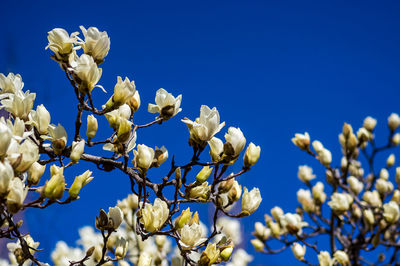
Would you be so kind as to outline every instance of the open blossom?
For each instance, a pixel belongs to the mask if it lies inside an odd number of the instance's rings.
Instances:
[[[114,93],[103,107],[105,109],[117,108],[118,107],[128,102],[134,95],[136,91],[136,87],[134,81],[130,81],[128,77],[127,78],[126,76],[124,81],[119,75],[117,78],[117,82],[114,88]]]
[[[234,244],[240,244],[242,240],[242,236],[239,232],[241,231],[241,227],[240,222],[236,219],[231,218],[227,217],[221,217],[217,219],[217,223],[216,224],[218,229],[221,230],[224,235],[233,241]]]
[[[75,32],[70,35],[68,33],[65,29],[60,28],[56,28],[48,32],[48,40],[49,42],[46,48],[51,50],[57,55],[66,55],[72,52],[73,48],[73,44],[77,41],[77,37],[76,36],[80,33],[76,32]]]
[[[101,77],[102,73],[102,69],[98,67],[93,58],[87,54],[83,54],[70,63],[73,68],[73,71],[75,74],[81,81],[79,84],[79,90],[83,93],[90,93],[97,86],[103,88],[97,84]]]
[[[42,136],[42,138],[47,139],[52,141],[52,146],[54,150],[55,154],[61,154],[67,143],[67,133],[64,127],[60,124],[56,126],[52,124],[48,127],[50,136]]]
[[[352,197],[348,194],[346,193],[342,193],[334,192],[331,197],[331,201],[328,202],[328,204],[332,209],[334,211],[339,214],[349,210],[350,206],[353,201]]]
[[[31,165],[39,159],[39,149],[37,145],[31,141],[32,140],[27,139],[19,146],[18,151],[21,155],[22,153],[22,158],[15,170],[21,173],[22,173],[28,170]]]
[[[34,101],[36,97],[36,93],[31,93],[28,91],[25,92],[19,91],[14,94],[10,94],[8,98],[1,100],[1,104],[0,109],[4,107],[6,111],[11,113],[15,116],[25,121],[28,120],[28,116],[31,111],[33,107]]]
[[[280,216],[279,221],[282,227],[286,229],[289,233],[294,234],[298,234],[299,236],[302,232],[302,229],[303,227],[308,225],[308,223],[304,222],[300,216],[300,215],[297,214],[287,213],[285,214]]]
[[[298,174],[297,174],[299,179],[303,182],[308,182],[312,180],[316,177],[313,173],[313,169],[310,167],[306,165],[302,165],[304,166],[299,166],[298,170]]]
[[[200,244],[204,241],[205,241],[205,238],[202,238],[203,232],[202,227],[199,223],[194,223],[190,225],[186,224],[180,231],[180,245],[181,243],[183,249],[190,249]]]
[[[19,74],[14,75],[13,73],[9,73],[6,77],[4,74],[0,73],[0,93],[2,94],[6,93],[10,93],[14,94],[19,91],[21,91],[24,85],[22,78]]]
[[[142,221],[147,232],[154,232],[160,229],[163,225],[167,219],[169,215],[169,209],[167,203],[162,200],[158,198],[156,198],[153,204],[145,203],[145,205],[142,211]]]
[[[258,188],[254,188],[249,192],[247,188],[244,188],[244,191],[242,197],[242,214],[247,216],[255,212],[258,208],[262,200],[259,189]]]
[[[225,135],[226,142],[224,146],[224,155],[227,155],[229,158],[236,159],[242,151],[243,150],[246,143],[246,140],[240,128],[230,127],[229,127],[228,131]]]
[[[90,27],[87,29],[81,25],[80,28],[85,38],[85,41],[79,43],[83,49],[86,54],[90,55],[97,61],[101,62],[105,58],[109,51],[110,47],[110,39],[106,31],[101,32],[95,27]]]
[[[32,110],[30,115],[30,119],[35,127],[41,135],[44,135],[48,133],[48,129],[50,122],[51,117],[50,114],[46,108],[42,104],[37,106],[36,111]]]
[[[225,122],[220,124],[220,117],[218,112],[215,107],[211,109],[207,105],[202,105],[200,111],[200,117],[193,121],[187,119],[181,120],[188,126],[191,138],[195,143],[202,144],[212,139],[213,136],[220,131],[225,124]]]
[[[399,206],[396,202],[392,201],[390,201],[390,202],[383,205],[384,211],[383,215],[385,219],[388,223],[395,223],[399,220],[400,216],[400,211]]]
[[[320,266],[333,266],[334,262],[334,261],[331,257],[329,252],[325,251],[321,251],[318,255],[318,259]]]
[[[291,139],[293,143],[294,144],[299,147],[299,148],[303,150],[307,150],[309,148],[310,142],[310,137],[308,133],[306,132],[303,134],[296,133],[294,138]]]
[[[149,104],[148,107],[148,112],[153,113],[160,113],[160,116],[166,120],[174,116],[182,110],[180,107],[182,99],[182,95],[180,95],[175,98],[172,94],[161,88],[156,92],[155,103],[157,104]]]
[[[139,144],[138,146],[137,144],[137,150],[133,151],[135,156],[133,160],[133,164],[137,167],[146,170],[150,168],[153,162],[154,157],[155,153],[154,149],[143,144]]]
[[[341,250],[337,250],[334,254],[334,259],[335,257],[336,261],[340,263],[340,265],[344,266],[348,266],[350,265],[350,261],[348,256],[347,253]]]

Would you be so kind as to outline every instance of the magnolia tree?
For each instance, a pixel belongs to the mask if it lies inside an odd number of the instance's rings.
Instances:
[[[395,133],[400,125],[400,117],[396,114],[391,114],[388,119],[389,136],[385,145],[376,145],[374,130],[377,123],[376,119],[368,117],[363,121],[363,125],[355,134],[351,125],[345,123],[339,138],[342,154],[340,166],[333,168],[331,152],[318,140],[311,141],[308,133],[302,134],[296,134],[292,141],[296,146],[318,160],[325,172],[328,189],[324,189],[324,184],[315,175],[312,168],[305,165],[299,166],[298,177],[305,185],[307,189],[298,189],[297,196],[299,206],[294,213],[286,213],[279,207],[271,208],[271,215],[265,214],[265,223],[257,222],[255,226],[254,239],[251,241],[256,250],[268,254],[273,254],[282,252],[290,247],[296,259],[310,265],[328,266],[333,265],[355,265],[398,264],[398,252],[400,248],[399,228],[400,180],[400,166],[393,170],[395,163],[395,157],[393,153],[388,156],[385,164],[378,168],[376,158],[378,154],[396,147],[400,142],[400,133]],[[322,248],[320,242],[325,238],[329,244]],[[390,171],[394,178],[390,179]],[[395,188],[393,181],[397,184]]]
[[[76,32],[69,34],[64,29],[56,28],[48,33],[48,49],[53,52],[51,58],[57,62],[71,86],[71,91],[76,97],[75,113],[71,117],[75,122],[74,131],[68,133],[60,123],[53,121],[49,112],[42,104],[34,107],[35,93],[24,91],[21,76],[10,73],[6,76],[0,74],[0,107],[8,112],[8,117],[0,119],[0,217],[1,221],[0,237],[13,240],[8,245],[10,262],[2,261],[3,265],[48,265],[36,259],[38,252],[51,252],[41,250],[38,242],[21,228],[22,220],[17,219],[17,214],[29,208],[45,209],[54,204],[59,208],[85,198],[85,194],[80,195],[83,187],[93,180],[93,171],[118,171],[121,176],[129,179],[131,185],[126,198],[119,201],[107,211],[100,209],[98,216],[93,218],[93,227],[85,227],[80,230],[81,237],[77,247],[69,247],[60,240],[51,255],[53,265],[113,265],[117,262],[121,265],[210,265],[229,261],[230,265],[247,265],[251,258],[244,250],[234,248],[240,241],[240,225],[236,218],[247,216],[256,211],[261,201],[260,191],[256,188],[249,190],[238,183],[237,178],[249,170],[258,160],[261,148],[250,143],[244,153],[243,160],[238,160],[245,147],[246,140],[240,128],[230,127],[225,135],[225,142],[215,136],[224,126],[215,107],[201,106],[199,118],[193,119],[183,119],[189,130],[189,144],[193,150],[192,154],[175,154],[182,159],[187,158],[187,163],[179,165],[175,163],[174,156],[167,161],[169,153],[164,146],[154,148],[139,144],[141,129],[166,122],[181,112],[181,95],[176,97],[161,88],[156,92],[155,104],[148,104],[148,112],[156,114],[153,121],[139,123],[134,116],[141,104],[139,93],[133,81],[117,77],[114,92],[107,102],[102,105],[92,98],[92,90],[96,88],[105,89],[99,84],[102,73],[101,65],[110,48],[110,40],[107,34],[94,27],[87,28],[81,27],[83,38]],[[213,205],[213,218],[209,227],[202,224],[199,214],[194,211],[201,204]],[[68,172],[82,161],[92,162],[93,167],[74,177]],[[103,123],[106,119],[113,132],[105,139],[95,138]],[[163,165],[167,170],[161,177],[151,174],[153,168]],[[236,163],[243,165],[239,172],[230,173],[230,167]],[[241,200],[241,210],[236,213],[231,210],[232,206]],[[200,155],[207,150],[211,158],[206,161],[200,160]],[[380,221],[380,208],[370,210],[377,212],[376,221]],[[392,227],[379,227],[385,232],[392,232]],[[102,146],[104,152],[98,152],[97,146]]]

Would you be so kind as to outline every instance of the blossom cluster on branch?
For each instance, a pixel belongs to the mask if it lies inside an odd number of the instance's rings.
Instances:
[[[267,254],[274,254],[282,252],[290,247],[296,259],[309,265],[329,266],[334,265],[393,265],[398,263],[398,254],[400,247],[399,221],[400,215],[400,167],[395,168],[395,157],[393,153],[387,156],[386,163],[378,169],[376,160],[377,156],[397,147],[400,142],[400,133],[396,132],[400,125],[400,117],[394,113],[388,117],[387,126],[389,132],[386,144],[382,145],[376,144],[375,128],[377,124],[377,120],[371,117],[365,118],[362,127],[355,132],[350,124],[344,123],[342,131],[339,135],[339,142],[342,154],[340,165],[335,168],[332,164],[332,154],[319,140],[311,140],[309,133],[297,134],[291,141],[300,149],[318,160],[325,172],[325,183],[315,175],[312,168],[306,165],[298,166],[298,177],[307,188],[297,190],[297,198],[299,205],[294,213],[286,212],[277,206],[271,209],[270,214],[266,214],[264,223],[259,222],[255,223],[254,238],[251,242],[257,251]],[[321,243],[325,237],[328,241],[330,247],[323,247]],[[384,247],[385,253],[379,253],[380,247]]]
[[[244,250],[233,251],[238,233],[225,233],[232,219],[247,216],[256,211],[262,201],[258,187],[249,190],[239,184],[238,177],[247,172],[257,162],[260,155],[260,147],[250,143],[245,150],[246,139],[239,128],[229,127],[223,141],[215,136],[223,129],[225,122],[221,123],[218,109],[201,106],[199,118],[191,120],[186,118],[181,121],[189,128],[189,144],[194,152],[189,156],[182,154],[175,154],[166,166],[170,154],[164,146],[152,148],[144,144],[136,144],[140,137],[140,129],[156,125],[160,125],[180,113],[182,96],[174,96],[163,89],[156,91],[155,104],[148,104],[148,112],[157,114],[153,121],[141,125],[133,118],[141,105],[140,95],[135,83],[128,78],[117,77],[112,96],[98,108],[92,96],[93,89],[98,88],[107,91],[99,84],[103,71],[99,66],[104,62],[110,48],[110,37],[93,26],[87,29],[81,26],[82,39],[77,31],[71,34],[59,27],[48,32],[48,49],[53,52],[51,58],[56,61],[64,72],[76,98],[75,130],[68,133],[61,123],[52,121],[50,113],[44,105],[33,106],[36,94],[24,90],[21,76],[10,73],[6,76],[0,73],[0,107],[8,112],[9,117],[0,119],[0,236],[17,241],[8,244],[11,265],[47,265],[36,258],[39,246],[27,232],[21,232],[22,220],[17,221],[14,215],[29,208],[43,209],[55,204],[62,206],[79,200],[82,188],[93,181],[93,170],[118,171],[122,177],[129,179],[131,185],[128,197],[106,211],[102,209],[93,221],[97,231],[89,227],[82,229],[80,243],[83,249],[72,249],[60,241],[52,255],[53,263],[57,265],[112,265],[117,262],[121,265],[167,265],[171,260],[174,265],[210,265],[229,261],[233,256],[232,265],[246,265],[251,260]],[[213,205],[213,218],[210,231],[206,230],[197,211],[193,212],[198,203]],[[69,170],[83,160],[92,163],[94,167],[71,179]],[[99,140],[96,136],[102,125],[105,120],[113,131],[108,138]],[[168,168],[164,176],[158,177],[150,176],[151,169],[164,165]],[[243,163],[240,171],[228,174],[231,165]],[[208,149],[210,154],[210,161],[200,161],[200,155]],[[241,200],[241,212],[231,213],[232,206]],[[174,157],[187,158],[187,163],[180,165],[175,164]],[[174,242],[177,251],[170,255],[170,241]],[[95,146],[103,146],[104,154],[96,152]],[[242,153],[244,160],[238,160]]]

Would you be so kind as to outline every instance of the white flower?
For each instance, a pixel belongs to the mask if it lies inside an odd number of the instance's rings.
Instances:
[[[182,110],[180,107],[182,99],[182,95],[180,95],[175,98],[172,94],[161,88],[156,92],[155,103],[157,104],[149,104],[148,107],[148,112],[153,113],[160,113],[160,116],[164,118],[166,120],[174,116]]]
[[[107,109],[116,108],[128,102],[134,95],[136,91],[136,87],[134,81],[131,82],[128,77],[125,77],[125,78],[124,82],[120,76],[117,77],[117,82],[114,88],[114,93],[113,95],[107,102],[103,107],[103,109]]]
[[[160,148],[159,149],[156,145],[155,150],[154,161],[153,165],[154,167],[158,167],[162,164],[167,160],[169,155],[168,154],[168,150],[163,146]]]
[[[147,232],[154,232],[160,229],[163,225],[167,219],[169,215],[169,209],[167,203],[162,200],[158,198],[156,198],[153,205],[146,203],[142,211],[142,221]]]
[[[345,193],[341,193],[335,192],[331,197],[331,201],[327,203],[331,208],[335,212],[340,214],[348,210],[349,210],[350,206],[353,201],[352,197],[349,194]]]
[[[220,124],[220,117],[218,112],[216,108],[210,109],[207,105],[202,105],[200,111],[200,117],[193,121],[187,119],[181,120],[188,126],[191,138],[194,142],[198,144],[202,144],[207,141],[211,140],[214,135],[220,131],[225,124],[225,122]]]
[[[332,159],[332,156],[330,151],[326,149],[324,149],[318,154],[318,158],[321,163],[326,166],[327,166],[331,163]]]
[[[18,151],[21,155],[22,153],[22,158],[15,170],[21,173],[22,173],[28,170],[31,165],[39,159],[39,150],[37,145],[31,141],[32,140],[26,139],[19,147]]]
[[[151,148],[143,144],[139,144],[138,146],[137,144],[137,150],[133,151],[135,156],[133,160],[133,164],[137,167],[146,170],[150,168],[153,162],[155,151]]]
[[[392,201],[390,201],[390,202],[383,205],[384,211],[383,215],[385,219],[388,223],[395,223],[399,220],[400,216],[400,211],[399,206],[396,202]]]
[[[217,219],[217,223],[216,224],[218,229],[221,230],[224,235],[228,238],[232,240],[235,245],[236,245],[240,244],[242,240],[241,233],[240,234],[241,230],[240,222],[236,219],[231,218],[227,217],[221,217]]]
[[[109,218],[112,222],[113,227],[114,229],[118,229],[118,228],[121,224],[123,220],[123,214],[121,210],[118,206],[114,206],[116,207],[109,207],[109,211],[108,214]]]
[[[7,153],[7,151],[10,145],[11,141],[13,137],[13,133],[12,132],[5,122],[4,119],[0,119],[0,157],[4,157]]]
[[[318,259],[320,266],[333,266],[334,262],[331,257],[329,252],[325,251],[321,251],[318,255]]]
[[[138,262],[138,266],[151,266],[152,264],[152,255],[148,252],[140,252],[140,254]]]
[[[298,177],[301,181],[306,183],[312,180],[316,177],[313,173],[313,169],[310,167],[306,165],[302,165],[304,166],[299,166],[298,171]]]
[[[245,167],[250,167],[256,164],[260,156],[261,149],[260,146],[257,146],[255,145],[251,142],[248,146],[245,153],[244,158],[244,163]]]
[[[56,28],[48,32],[48,40],[49,42],[46,48],[51,50],[57,55],[65,55],[71,53],[73,49],[73,45],[76,41],[77,40],[76,36],[80,33],[76,32],[75,32],[70,35],[69,35],[67,31],[61,28]]]
[[[24,85],[22,78],[19,74],[14,75],[13,73],[9,73],[6,78],[6,76],[4,74],[0,73],[0,92],[1,94],[6,93],[10,93],[14,94],[19,91],[21,91]]]
[[[92,115],[88,115],[87,118],[87,128],[86,135],[89,141],[95,137],[97,132],[98,127],[98,123],[96,118]]]
[[[364,186],[362,182],[357,179],[357,178],[353,176],[349,176],[347,179],[347,182],[350,186],[351,191],[357,195],[362,191]]]
[[[345,252],[341,250],[337,250],[334,254],[334,258],[341,264],[339,265],[345,266],[349,266],[350,264],[349,258],[347,254],[346,252],[345,254]]]
[[[0,195],[3,196],[7,195],[7,194],[9,191],[9,186],[10,182],[14,177],[14,172],[12,167],[7,160],[3,160],[5,161],[3,162],[0,161]]]
[[[375,191],[366,191],[363,195],[362,199],[371,205],[375,207],[377,207],[382,206],[382,202],[379,194],[378,191],[374,190]]]
[[[25,121],[28,119],[28,116],[31,111],[33,107],[34,101],[36,97],[36,93],[31,93],[27,90],[24,94],[22,91],[19,91],[14,94],[10,94],[8,98],[1,100],[1,104],[0,108],[5,108],[6,111],[13,114],[15,116]]]
[[[222,140],[216,137],[213,137],[208,143],[210,147],[210,153],[211,157],[214,162],[217,162],[221,160],[221,156],[223,152],[224,146]]]
[[[255,212],[258,208],[262,200],[259,189],[257,188],[253,188],[249,193],[247,188],[245,186],[244,191],[242,197],[242,214],[246,216],[247,216]]]
[[[244,250],[240,248],[233,253],[231,262],[227,263],[227,266],[247,266],[253,259],[254,258],[250,255]]]
[[[306,252],[306,247],[305,245],[301,246],[300,244],[296,242],[291,247],[293,253],[296,259],[300,260],[304,260],[304,256]]]
[[[224,154],[234,159],[237,158],[242,151],[246,143],[246,140],[240,128],[229,127],[228,131],[225,135],[226,142],[224,146]]]
[[[67,143],[67,133],[64,127],[60,124],[56,126],[52,124],[48,127],[49,131],[49,135],[51,136],[42,136],[43,139],[48,139],[52,141],[52,146],[54,150],[55,154],[61,154]]]
[[[363,127],[367,129],[367,130],[372,132],[374,129],[377,123],[377,120],[369,116],[365,118],[363,123]]]
[[[85,145],[85,141],[86,140],[82,139],[79,141],[73,141],[72,144],[71,152],[70,156],[71,162],[75,163],[79,161],[82,154],[83,154]]]
[[[285,214],[280,216],[279,221],[282,227],[286,229],[289,233],[294,234],[298,234],[299,236],[302,232],[302,229],[303,227],[308,225],[308,223],[304,222],[300,216],[300,215],[297,214],[287,213]]]
[[[393,185],[391,182],[381,178],[377,180],[375,186],[378,192],[382,195],[384,195],[393,191],[394,186]]]
[[[36,185],[39,183],[40,179],[44,173],[45,169],[46,169],[46,165],[41,165],[40,163],[36,162],[34,162],[30,167],[28,170],[28,185]]]
[[[92,175],[92,172],[88,170],[82,174],[76,177],[68,192],[70,198],[75,199],[78,197],[79,193],[83,186],[87,185],[93,178],[91,175]]]
[[[395,130],[399,127],[400,123],[400,118],[398,114],[394,113],[392,113],[388,118],[388,125],[390,129],[390,130],[394,131]]]
[[[9,186],[9,190],[10,190],[7,196],[7,206],[8,210],[12,213],[17,213],[21,208],[26,197],[28,190],[29,189],[24,187],[24,183],[18,178],[13,178],[10,182]]]
[[[372,210],[370,209],[366,209],[363,211],[363,215],[364,219],[367,223],[367,224],[372,225],[375,223],[375,218]]]
[[[324,203],[326,199],[326,195],[324,192],[324,186],[322,182],[318,182],[313,186],[312,191],[312,193],[314,201],[318,204],[322,204]]]
[[[192,248],[200,244],[204,241],[205,241],[205,238],[201,238],[203,234],[201,225],[197,224],[198,223],[194,223],[191,225],[186,224],[180,231],[180,243],[182,247],[182,248],[187,250]]]
[[[74,73],[78,76],[81,81],[79,85],[80,91],[84,93],[91,93],[95,86],[103,88],[97,84],[101,77],[102,73],[102,69],[98,67],[93,58],[87,54],[83,54],[73,62],[71,64],[73,68]]]
[[[50,118],[51,120],[50,114],[44,106],[45,105],[38,105],[35,112],[33,109],[30,114],[30,120],[31,120],[33,124],[41,135],[44,135],[48,133],[48,129],[50,122]]]
[[[83,42],[79,43],[83,49],[85,53],[92,56],[96,61],[100,61],[101,62],[106,56],[107,55],[110,48],[110,39],[108,36],[106,31],[102,32],[101,32],[95,27],[90,27],[86,30],[83,26],[79,26],[85,38],[85,42]]]
[[[303,209],[307,212],[313,212],[315,209],[315,205],[313,200],[311,194],[310,190],[299,189],[297,193],[297,198],[298,202],[302,205]]]
[[[293,143],[294,144],[299,147],[299,148],[303,150],[307,150],[309,148],[310,142],[310,137],[308,133],[306,132],[303,134],[296,133],[294,138],[291,139]]]

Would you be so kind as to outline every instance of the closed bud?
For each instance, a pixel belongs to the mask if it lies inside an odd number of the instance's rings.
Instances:
[[[306,252],[306,246],[304,245],[302,246],[298,243],[294,243],[291,247],[293,253],[296,259],[303,261],[304,260],[304,256]]]
[[[123,214],[121,210],[118,206],[114,206],[116,207],[110,207],[109,210],[108,214],[109,220],[109,224],[115,231],[120,226],[123,220]]]
[[[10,182],[13,180],[14,176],[14,172],[12,167],[6,159],[4,162],[0,162],[0,196],[3,197],[7,195],[9,191],[10,187]]]
[[[364,186],[362,182],[357,179],[357,178],[353,176],[349,176],[347,179],[347,183],[348,183],[352,192],[357,195],[361,192]]]
[[[232,187],[234,183],[235,179],[233,178],[229,178],[229,179],[220,183],[218,187],[219,193],[225,193],[229,191]]]
[[[304,166],[299,166],[297,176],[298,174],[298,178],[303,182],[306,183],[312,180],[316,177],[313,173],[313,169],[310,167],[306,165],[302,165]]]
[[[133,96],[129,99],[127,103],[128,105],[131,109],[132,113],[136,112],[139,108],[141,104],[140,96],[138,90],[136,90]]]
[[[324,149],[318,154],[318,158],[321,163],[326,166],[329,166],[332,160],[332,156],[330,151],[326,149]]]
[[[388,180],[389,178],[389,173],[387,169],[383,168],[383,170],[382,168],[379,174],[379,178],[384,180]]]
[[[82,174],[76,177],[74,181],[69,190],[69,196],[70,198],[75,199],[77,198],[82,187],[89,183],[93,178],[92,175],[91,177],[92,172],[88,170]]]
[[[361,210],[357,205],[358,204],[352,204],[352,213],[351,213],[353,217],[357,218],[355,219],[360,219],[362,215],[362,211]]]
[[[213,168],[208,166],[204,166],[201,170],[197,175],[196,178],[197,182],[201,183],[200,184],[204,182],[208,179],[210,175],[213,170]]]
[[[63,173],[63,168],[58,167],[52,164],[51,169],[51,179],[46,182],[43,193],[43,196],[50,199],[51,200],[56,200],[60,199],[63,195],[65,188],[65,179]]]
[[[18,178],[14,178],[10,181],[9,188],[9,192],[6,199],[7,201],[7,207],[8,211],[14,214],[18,212],[22,207],[28,191],[28,190],[29,189],[24,187],[24,183]]]
[[[396,202],[392,201],[390,201],[390,202],[383,205],[384,211],[383,216],[385,220],[386,221],[391,224],[393,224],[397,222],[399,220],[400,216],[400,211],[399,206]]]
[[[28,170],[28,185],[37,185],[40,181],[40,179],[44,173],[45,169],[46,169],[46,165],[41,165],[40,163],[36,162],[34,162],[30,167]]]
[[[372,210],[370,209],[365,209],[363,212],[364,221],[370,226],[373,226],[375,222],[375,218]]]
[[[116,242],[115,251],[114,253],[117,259],[123,259],[125,256],[127,252],[128,246],[128,241],[124,239],[126,238],[120,237],[119,236]]]
[[[206,181],[201,184],[194,187],[190,188],[188,192],[188,196],[193,199],[198,199],[204,201],[205,201],[209,198],[211,186],[207,181]]]
[[[50,118],[51,120],[50,114],[44,106],[45,105],[38,105],[36,109],[36,111],[32,111],[32,116],[33,124],[41,135],[45,135],[48,133],[48,129],[50,122]]]
[[[80,141],[73,141],[72,144],[72,148],[71,152],[70,157],[72,163],[77,163],[80,159],[81,155],[83,154],[85,145],[85,140],[81,139]]]
[[[215,243],[214,244],[210,243],[209,242],[206,248],[201,255],[200,259],[198,263],[199,266],[206,266],[214,264],[218,259],[220,255],[220,252]]]
[[[261,150],[260,146],[256,146],[251,142],[247,148],[244,157],[244,165],[246,168],[250,168],[252,166],[256,164],[260,156],[260,152]]]
[[[343,136],[347,139],[348,139],[351,134],[353,134],[353,130],[351,125],[346,123],[344,123],[342,131]]]
[[[391,201],[393,201],[397,203],[398,204],[400,204],[400,192],[397,188],[395,191],[394,189],[393,195]]]
[[[262,252],[264,249],[264,244],[261,240],[257,239],[253,239],[252,238],[251,243],[255,249],[257,251]]]
[[[210,147],[210,154],[213,162],[217,162],[221,160],[221,157],[223,153],[224,145],[221,139],[214,137],[208,142],[208,143]]]
[[[388,126],[391,131],[394,131],[399,127],[400,123],[400,118],[397,113],[392,113],[388,118]]]
[[[396,170],[395,181],[398,185],[399,187],[400,185],[400,167],[397,167]]]
[[[280,207],[276,206],[272,208],[270,212],[271,212],[271,214],[276,221],[279,222],[280,217],[284,214],[283,210]]]
[[[376,126],[377,122],[377,120],[369,116],[365,118],[363,123],[363,127],[367,129],[368,131],[372,132]]]
[[[391,140],[393,144],[393,145],[398,146],[400,143],[400,133],[395,133],[397,134],[394,134]]]
[[[395,156],[394,154],[390,154],[390,155],[387,159],[386,164],[387,168],[388,168],[392,167],[395,163]]]
[[[331,201],[328,202],[328,204],[331,208],[336,214],[342,214],[348,210],[349,210],[350,207],[352,202],[353,202],[353,198],[348,194],[346,193],[342,193],[334,192],[331,197]]]
[[[222,261],[227,261],[229,260],[231,256],[233,251],[233,247],[232,246],[228,246],[221,249],[220,254],[220,258],[221,256]]]
[[[348,256],[345,252],[341,250],[337,250],[333,255],[336,260],[336,261],[340,263],[340,265],[345,266],[350,266],[350,261]]]
[[[98,123],[96,118],[92,115],[88,115],[87,118],[87,127],[86,134],[88,141],[89,141],[95,137],[98,129]]]
[[[242,209],[241,214],[244,216],[248,216],[253,213],[257,210],[262,200],[259,189],[258,188],[254,188],[249,192],[247,188],[244,188],[244,192],[242,198]]]
[[[137,150],[133,151],[135,156],[133,162],[134,166],[141,169],[145,171],[149,168],[150,168],[153,162],[154,155],[155,153],[153,149],[143,144],[139,144],[138,146],[137,144]]]
[[[313,198],[316,203],[316,204],[320,205],[324,203],[326,199],[326,195],[323,190],[324,190],[324,186],[322,182],[317,182],[312,189],[312,192]]]
[[[242,188],[236,180],[235,179],[231,188],[228,193],[228,199],[230,203],[232,203],[238,201],[240,199],[242,192]]]
[[[181,227],[182,229],[184,225],[189,223],[190,219],[191,219],[192,213],[190,210],[190,208],[186,208],[188,209],[183,210],[179,217],[175,220],[175,228],[180,229]]]
[[[129,139],[131,135],[131,130],[132,122],[126,119],[120,119],[120,122],[118,128],[117,135],[117,139],[119,143],[126,143]]]

